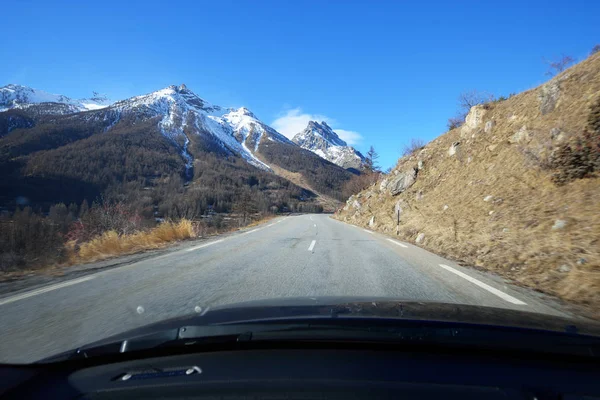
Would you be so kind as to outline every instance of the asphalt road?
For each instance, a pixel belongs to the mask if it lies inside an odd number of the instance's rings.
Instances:
[[[499,307],[559,315],[563,313],[532,292],[507,285],[503,280],[456,264],[413,245],[334,220],[326,215],[300,215],[279,218],[268,223],[242,232],[195,243],[187,247],[142,261],[0,298],[0,362],[30,362],[150,323],[173,317],[186,315],[218,305],[254,300],[285,297],[344,296],[390,297],[403,300],[444,302]]]

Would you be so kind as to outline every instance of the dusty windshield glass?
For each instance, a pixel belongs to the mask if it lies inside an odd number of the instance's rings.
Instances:
[[[4,3],[0,79],[0,362],[28,363],[174,317],[206,315],[216,308],[252,301],[268,301],[272,306],[294,298],[298,302],[398,301],[419,304],[424,319],[434,303],[472,307],[461,315],[483,315],[472,306],[536,314],[496,314],[495,323],[509,325],[560,317],[579,322],[597,320],[600,303],[600,49],[597,20],[600,4],[578,2],[552,7],[544,3],[503,5],[387,2],[176,2],[172,4],[115,2],[77,4],[37,1]]]

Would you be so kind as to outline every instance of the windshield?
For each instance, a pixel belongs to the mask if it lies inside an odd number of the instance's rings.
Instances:
[[[226,306],[237,309],[236,320],[252,320],[256,315],[239,303],[259,301],[266,306],[281,306],[278,317],[285,318],[289,304],[378,304],[394,302],[392,318],[408,318],[400,303],[411,303],[412,317],[439,319],[430,304],[453,306],[444,319],[512,326],[538,325],[558,317],[572,322],[553,325],[571,332],[600,317],[600,54],[598,22],[600,3],[575,1],[550,5],[546,2],[459,5],[449,2],[293,2],[239,1],[152,3],[108,1],[100,3],[12,2],[4,4],[0,76],[0,363],[30,363],[162,321],[187,316],[207,317]],[[377,305],[368,317],[382,317]]]

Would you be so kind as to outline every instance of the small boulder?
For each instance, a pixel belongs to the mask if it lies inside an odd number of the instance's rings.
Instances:
[[[422,191],[418,191],[416,194],[415,198],[418,202],[419,201],[423,199],[423,195]]]
[[[460,142],[454,142],[450,147],[448,151],[448,155],[450,156],[454,156],[455,155],[458,148],[460,144]]]
[[[383,179],[380,184],[379,189],[381,191],[385,190],[388,185],[389,181],[387,178],[385,179]]]
[[[387,187],[391,195],[396,195],[403,192],[415,183],[417,175],[417,169],[411,169],[407,171],[399,174],[390,181]]]
[[[416,243],[422,243],[425,237],[425,234],[423,233],[419,233],[416,239]]]
[[[356,200],[355,199],[352,203],[352,207],[358,210],[359,209],[361,208],[361,204]]]
[[[492,200],[493,198],[493,196],[492,195],[488,195],[484,197],[483,201],[488,202]]]
[[[487,121],[484,128],[484,132],[487,133],[491,132],[492,129],[495,124],[495,122],[491,120],[489,121]]]
[[[553,226],[552,225],[552,230],[558,230],[562,229],[567,225],[567,221],[558,219],[559,220],[555,220],[555,222]]]
[[[519,143],[529,142],[531,139],[531,137],[528,130],[526,126],[524,125],[514,134],[508,139],[508,142],[512,144]]]
[[[375,216],[372,216],[369,221],[368,225],[372,228],[375,224]]]
[[[423,168],[423,161],[421,160],[419,160],[417,165],[417,169],[420,170],[424,169]]]
[[[562,264],[558,269],[559,272],[564,273],[570,272],[571,268],[571,267],[566,264]]]
[[[448,205],[444,205],[443,208],[444,211],[448,209],[450,207]]]

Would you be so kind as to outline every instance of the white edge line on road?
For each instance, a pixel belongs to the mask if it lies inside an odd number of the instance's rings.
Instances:
[[[316,240],[312,240],[312,241],[308,249],[308,251],[313,251],[314,247],[316,243]]]
[[[391,239],[387,239],[388,241],[404,248],[408,248],[408,246],[395,240]]]
[[[249,234],[257,231],[260,229],[255,229],[242,233],[242,235],[247,234]]]
[[[373,234],[375,233],[371,231],[366,229],[362,229],[366,232],[372,234]]]
[[[96,275],[84,276],[86,277],[79,278],[56,284],[48,286],[35,290],[24,293],[0,300],[0,305],[3,305],[44,293],[65,287],[66,287],[94,279]]]
[[[519,305],[526,305],[526,303],[511,296],[478,280],[453,268],[443,264],[439,264],[439,266],[459,276],[480,287],[499,297],[508,302]]]
[[[202,248],[207,247],[220,242],[224,241],[224,239],[220,239],[209,243],[193,247],[185,250],[187,252],[196,250]]]
[[[268,225],[267,226],[267,227],[271,227],[276,223],[272,223]]]

